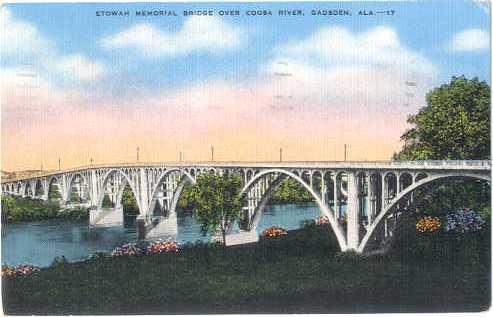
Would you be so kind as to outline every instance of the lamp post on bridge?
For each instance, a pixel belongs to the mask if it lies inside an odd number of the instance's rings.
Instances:
[[[59,172],[61,169],[61,159],[59,156],[58,162],[59,168]]]
[[[281,147],[279,150],[279,160],[281,163],[283,159],[282,156],[283,151]]]
[[[214,147],[215,146],[211,145],[211,162],[214,162]]]

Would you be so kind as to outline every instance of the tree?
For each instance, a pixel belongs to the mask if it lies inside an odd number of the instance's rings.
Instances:
[[[433,90],[426,97],[427,106],[419,110],[417,114],[409,116],[407,122],[413,126],[405,132],[401,137],[405,144],[402,150],[394,155],[394,159],[402,160],[457,159],[490,159],[490,88],[487,83],[476,78],[469,80],[462,76],[460,77],[453,77],[451,82]]]
[[[240,193],[242,186],[241,178],[237,175],[226,174],[222,175],[209,173],[199,175],[196,182],[191,191],[191,197],[195,208],[193,212],[194,219],[200,224],[204,233],[208,232],[215,235],[219,230],[222,235],[223,245],[226,245],[226,232],[235,221],[239,219],[242,204],[242,200]]]
[[[139,214],[139,208],[136,200],[133,194],[131,187],[127,184],[124,189],[123,193],[122,194],[122,202],[123,212],[126,214],[134,215]]]
[[[486,82],[475,79],[469,80],[462,76],[460,77],[453,77],[451,82],[433,90],[426,96],[427,106],[419,110],[417,114],[409,116],[408,121],[413,126],[404,133],[401,137],[405,144],[402,150],[394,155],[394,159],[401,160],[426,160],[433,159],[437,160],[458,159],[490,159],[490,88]],[[450,212],[462,207],[472,207],[477,211],[489,215],[490,205],[490,195],[483,182],[476,181],[472,183],[464,180],[459,180],[442,187],[430,194],[423,190],[416,191],[415,198],[421,201],[415,210],[419,212]]]

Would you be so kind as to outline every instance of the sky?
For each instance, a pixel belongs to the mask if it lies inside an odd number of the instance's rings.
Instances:
[[[185,162],[210,160],[210,146],[214,146],[215,161],[274,161],[279,159],[279,148],[283,149],[283,160],[343,160],[344,144],[348,144],[348,160],[387,160],[403,146],[399,138],[407,128],[406,118],[426,105],[425,95],[433,89],[449,82],[453,76],[477,77],[490,83],[490,14],[487,5],[473,1],[412,2],[250,3],[94,4],[7,4],[0,7],[1,149],[1,170],[57,169],[60,157],[62,168],[104,163],[135,162],[137,146],[141,162],[178,161],[180,151]],[[177,16],[136,16],[139,10],[158,10],[174,12]],[[347,10],[351,15],[312,15],[312,10]],[[185,11],[212,10],[213,16],[183,15]],[[302,16],[281,16],[278,10],[302,10]],[[129,11],[129,16],[105,16],[106,11]],[[271,11],[273,15],[246,15],[251,11]],[[240,15],[220,15],[220,10],[226,12],[238,10]],[[359,13],[382,12],[376,15],[364,15]]]

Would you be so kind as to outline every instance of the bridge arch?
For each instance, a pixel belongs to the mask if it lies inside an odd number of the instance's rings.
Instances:
[[[360,243],[358,248],[358,252],[363,252],[368,242],[374,233],[376,229],[380,223],[386,216],[400,201],[403,198],[408,194],[421,187],[427,184],[437,181],[446,179],[461,178],[465,178],[483,180],[488,182],[492,182],[490,176],[483,175],[477,174],[466,173],[462,174],[460,172],[456,174],[441,174],[429,176],[423,178],[409,186],[402,191],[397,194],[389,203],[384,210],[379,213],[375,219],[368,228],[366,233]]]
[[[121,202],[122,195],[126,185],[128,185],[132,191],[132,193],[136,198],[139,197],[133,183],[130,180],[127,174],[120,169],[111,169],[107,171],[103,178],[102,177],[103,181],[100,189],[98,193],[97,208],[101,210],[104,197],[106,193],[105,190],[108,182],[114,174],[118,174],[123,176],[123,181],[119,185],[117,191],[116,200]],[[136,199],[140,214],[144,214],[141,207],[141,203],[139,199]]]
[[[269,174],[276,173],[289,177],[290,177],[302,185],[312,196],[315,200],[323,216],[327,217],[331,227],[337,238],[340,247],[343,252],[347,249],[347,244],[343,229],[336,220],[334,216],[334,213],[330,206],[325,205],[322,201],[320,196],[299,176],[290,171],[282,169],[267,169],[269,170],[262,171],[257,174],[245,184],[240,194],[242,196],[246,194],[256,182],[264,176]],[[252,221],[258,222],[262,215],[264,207],[261,207],[252,217],[257,218]],[[267,202],[271,197],[274,191],[267,191],[266,194],[269,197],[263,197]],[[253,227],[256,228],[256,223]]]
[[[71,201],[71,198],[75,183],[75,182],[78,178],[81,179],[84,186],[87,187],[89,186],[89,183],[87,179],[83,173],[76,173],[71,175],[68,181],[67,192],[66,197],[66,201],[69,202]],[[90,190],[86,190],[85,194],[88,201],[91,201],[91,195]]]
[[[24,197],[27,197],[32,198],[33,196],[33,192],[34,194],[32,187],[31,189],[31,184],[28,182],[27,181],[24,187]]]
[[[35,183],[34,196],[38,198],[43,197],[46,191],[41,180],[42,179],[37,179]]]
[[[47,197],[49,201],[62,200],[63,200],[63,191],[62,186],[61,186],[59,177],[55,176],[51,176],[48,180],[47,185]],[[56,185],[57,189],[55,191],[55,187]]]
[[[425,173],[423,172],[420,172],[416,173],[416,174],[414,178],[414,182],[420,181],[421,180],[429,176]]]
[[[172,212],[175,210],[178,199],[181,194],[184,187],[187,182],[191,182],[192,184],[196,183],[194,176],[186,170],[178,168],[171,168],[173,169],[166,170],[159,176],[155,186],[152,190],[152,193],[147,214],[150,215],[154,211],[157,198],[157,194],[161,185],[171,173],[175,172],[179,172],[184,176],[180,180],[176,189],[173,194],[170,211]]]
[[[414,179],[410,172],[403,172],[399,174],[399,191],[403,190],[409,186],[412,185]]]

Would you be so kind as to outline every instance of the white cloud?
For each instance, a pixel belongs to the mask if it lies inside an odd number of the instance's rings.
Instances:
[[[307,38],[300,41],[293,41],[275,49],[275,57],[265,68],[264,76],[271,76],[270,86],[266,89],[272,91],[280,102],[274,101],[280,104],[278,108],[294,109],[298,107],[310,107],[324,113],[325,109],[337,109],[341,112],[352,111],[359,114],[368,111],[379,111],[389,113],[409,113],[424,105],[426,92],[431,88],[436,76],[437,70],[430,60],[423,55],[404,46],[401,42],[397,33],[390,27],[376,27],[361,33],[354,33],[345,28],[336,26],[334,27],[323,27]]]
[[[485,14],[489,15],[490,13],[490,5],[489,0],[473,0],[473,3],[481,9]]]
[[[453,36],[450,44],[450,48],[455,51],[476,51],[485,50],[490,47],[490,38],[489,33],[485,31],[480,29],[468,29],[457,33]]]
[[[39,31],[31,24],[13,18],[9,9],[3,7],[1,10],[0,16],[2,28],[0,52],[6,55],[17,55],[26,56],[31,55],[37,52],[49,52],[53,50],[51,43],[39,33]]]
[[[45,77],[52,77],[56,80],[75,80],[81,82],[89,82],[99,79],[104,73],[105,67],[101,62],[92,60],[82,54],[78,54],[67,55],[60,52],[57,48],[54,42],[45,36],[32,24],[18,19],[14,17],[9,9],[2,7],[0,13],[0,17],[2,29],[0,33],[0,54],[4,60],[8,61],[7,68],[16,68],[20,66],[29,66],[34,69],[36,73],[43,72]],[[34,73],[31,69],[30,73]]]
[[[161,30],[152,24],[146,23],[138,24],[130,28],[113,35],[105,37],[101,41],[102,47],[109,50],[114,49],[126,48],[135,49],[142,55],[146,57],[175,56],[182,55],[186,55],[194,51],[206,51],[213,54],[222,51],[231,50],[240,47],[244,33],[239,27],[229,24],[219,18],[211,17],[192,16],[186,20],[181,29],[173,33]]]
[[[293,42],[277,49],[279,54],[301,60],[310,64],[323,64],[326,66],[335,66],[339,67],[350,66],[361,66],[366,68],[371,67],[376,69],[391,68],[405,68],[409,70],[418,70],[421,72],[433,72],[435,67],[423,56],[404,47],[400,42],[398,35],[392,28],[386,27],[376,27],[367,31],[359,34],[351,32],[345,28],[336,26],[334,27],[323,27],[307,39],[297,42]]]
[[[105,70],[104,66],[99,62],[90,60],[84,56],[78,54],[74,54],[76,55],[65,56],[55,65],[61,74],[62,73],[68,77],[73,77],[78,80],[83,81],[93,81],[98,78],[99,78],[104,74]]]

